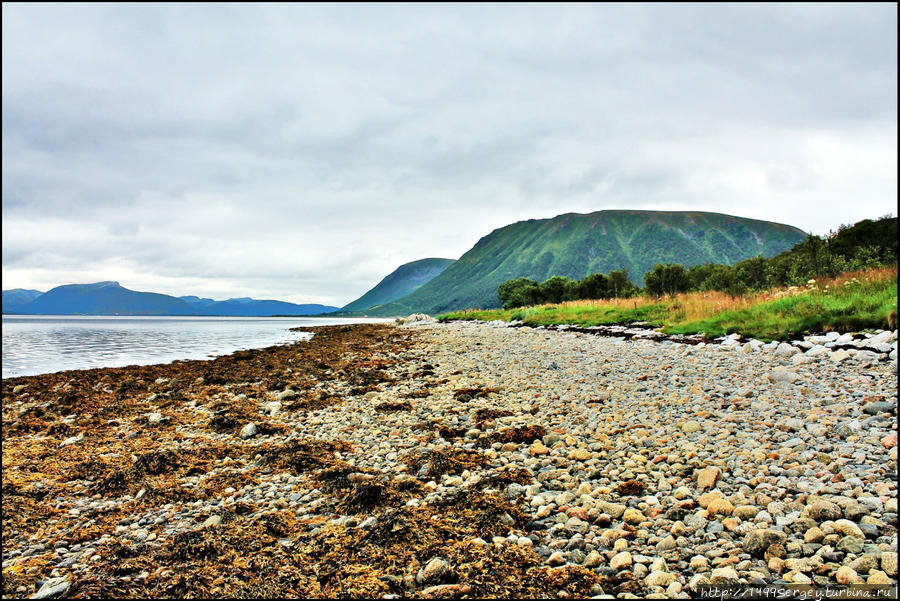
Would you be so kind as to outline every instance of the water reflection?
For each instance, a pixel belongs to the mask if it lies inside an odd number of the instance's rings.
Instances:
[[[263,347],[310,338],[308,333],[289,331],[292,327],[386,321],[372,319],[309,318],[147,317],[99,317],[77,316],[56,317],[32,316],[2,316],[2,378],[74,369],[165,363],[178,359],[201,359],[230,353],[238,350]]]

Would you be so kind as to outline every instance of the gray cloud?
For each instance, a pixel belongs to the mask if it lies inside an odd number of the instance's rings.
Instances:
[[[214,5],[5,5],[3,9],[3,288],[115,279],[130,287],[180,294],[271,297],[342,304],[360,294],[401,263],[429,256],[457,257],[492,229],[522,219],[614,208],[711,210],[789,223],[814,232],[893,211],[897,194],[897,5]]]

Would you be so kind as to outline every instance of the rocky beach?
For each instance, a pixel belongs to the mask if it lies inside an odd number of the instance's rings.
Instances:
[[[405,323],[311,328],[312,340],[202,361],[65,372],[3,381],[3,593],[5,597],[383,597],[694,597],[707,586],[897,586],[897,333],[829,334],[786,343],[764,343],[732,336],[718,341],[652,339],[637,330],[546,329],[473,322],[438,323],[423,318]]]

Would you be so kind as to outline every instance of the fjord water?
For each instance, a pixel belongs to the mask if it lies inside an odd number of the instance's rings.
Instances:
[[[177,359],[205,359],[244,349],[258,348],[309,339],[310,333],[292,332],[290,328],[323,325],[333,325],[390,321],[384,319],[312,317],[308,318],[88,316],[4,316],[2,320],[2,378],[54,372],[63,370],[167,363]]]

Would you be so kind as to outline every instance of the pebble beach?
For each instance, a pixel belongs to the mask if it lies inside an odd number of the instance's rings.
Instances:
[[[688,598],[711,586],[897,586],[897,332],[821,336],[772,345],[733,337],[698,343],[486,323],[421,321],[314,328],[311,341],[239,353],[213,360],[66,372],[3,381],[3,594],[7,597],[276,596],[416,598],[515,597]]]

